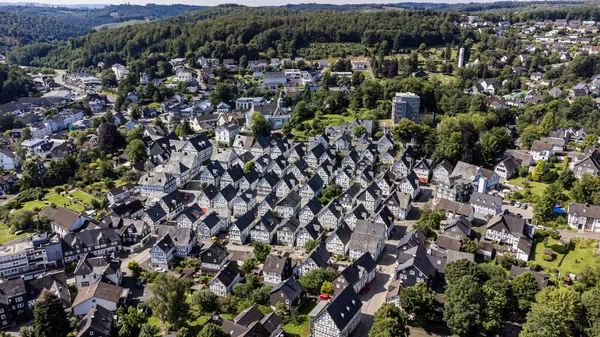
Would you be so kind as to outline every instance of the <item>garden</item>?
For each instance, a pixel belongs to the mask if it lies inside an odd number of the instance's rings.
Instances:
[[[539,231],[541,235],[537,235],[532,252],[529,264],[538,269],[543,268],[545,272],[551,275],[555,275],[558,273],[559,278],[571,274],[579,275],[586,267],[597,263],[598,255],[598,241],[580,237],[569,240],[561,239],[560,235],[552,234],[545,236],[545,232]]]

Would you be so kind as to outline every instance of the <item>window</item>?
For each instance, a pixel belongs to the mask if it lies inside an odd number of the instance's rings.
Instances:
[[[411,270],[410,273],[410,275],[415,275],[415,271],[413,270]]]

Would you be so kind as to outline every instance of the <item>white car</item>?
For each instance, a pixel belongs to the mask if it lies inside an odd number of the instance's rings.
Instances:
[[[153,269],[155,270],[153,271],[158,272],[166,272],[166,270],[160,267],[157,267]]]
[[[520,202],[516,202],[515,205],[515,207],[519,208],[521,205],[521,203]]]

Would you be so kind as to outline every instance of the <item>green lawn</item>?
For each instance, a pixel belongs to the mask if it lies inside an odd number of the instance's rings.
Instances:
[[[73,197],[88,205],[90,205],[92,204],[92,200],[96,199],[95,198],[88,194],[79,190],[77,190],[70,193],[72,197]]]
[[[49,202],[54,204],[58,207],[63,207],[70,203],[71,201],[70,199],[66,197],[61,195],[56,194],[54,195],[46,196],[45,200],[46,199]]]
[[[528,181],[530,185],[531,192],[533,195],[540,196],[542,195],[545,189],[548,185],[544,183],[538,182]],[[518,178],[512,179],[507,182],[510,184],[516,186],[523,187],[524,189],[524,182],[527,181],[526,178],[520,177]]]
[[[552,268],[560,271],[560,276],[566,276],[570,273],[579,274],[586,266],[596,263],[598,244],[597,246],[597,241],[589,240],[584,240],[586,244],[579,244],[564,254],[560,254],[554,251],[555,258],[551,261],[545,261],[543,257],[545,249],[558,246],[558,241],[550,238],[548,240],[548,245],[546,246],[541,242],[536,243],[533,249],[532,248],[533,253],[530,258],[546,269]]]
[[[31,201],[24,203],[21,209],[26,210],[33,210],[34,208],[43,209],[47,206],[48,206],[44,201],[34,200],[35,201]]]
[[[12,232],[11,232],[9,227],[7,225],[3,224],[0,223],[0,244],[2,244],[27,235],[27,233],[19,234],[21,235],[16,235]]]
[[[289,323],[282,326],[283,330],[287,336],[296,337],[307,337],[310,335],[308,314],[312,311],[317,304],[316,300],[309,300],[302,305],[298,312],[300,324]]]
[[[79,203],[75,203],[70,205],[65,206],[66,208],[80,213],[85,211],[85,207],[81,204]]]

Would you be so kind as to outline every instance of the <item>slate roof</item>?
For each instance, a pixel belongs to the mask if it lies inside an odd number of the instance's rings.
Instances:
[[[118,234],[114,230],[107,228],[99,228],[95,229],[84,230],[76,233],[69,233],[63,237],[62,244],[63,242],[63,251],[65,248],[73,250],[74,245],[79,243],[85,247],[90,247],[98,245],[101,237],[112,242],[118,242],[119,246],[121,244],[121,240]]]
[[[246,213],[236,220],[233,224],[233,226],[235,226],[240,230],[238,231],[242,232],[247,228],[255,221],[255,217],[252,211]]]
[[[295,191],[291,191],[289,194],[278,203],[278,206],[291,207],[295,207],[301,203],[301,196]]]
[[[146,210],[146,214],[153,222],[157,222],[165,218],[167,214],[160,204],[156,203],[156,204]]]
[[[218,225],[221,220],[218,216],[216,212],[210,212],[203,220],[202,218],[202,223],[203,223],[210,229],[211,229]]]
[[[352,286],[361,279],[363,275],[368,274],[374,270],[377,266],[370,253],[364,253],[363,255],[354,261],[342,271],[335,277],[343,276],[350,286]]]
[[[112,331],[113,325],[113,313],[107,309],[98,304],[94,304],[90,311],[84,316],[79,326],[77,336],[80,337],[85,335],[91,329],[93,329],[94,333],[98,333],[102,336],[110,336]]]
[[[467,232],[469,234],[472,227],[472,223],[467,219],[467,217],[461,215],[459,218],[455,218],[451,219],[448,220],[446,225],[443,226],[444,233],[451,230],[451,228],[456,227],[463,235],[467,236]]]
[[[159,238],[155,244],[155,247],[157,247],[165,253],[169,252],[175,245],[168,232]]]
[[[168,233],[171,238],[176,246],[186,246],[195,239],[195,231],[191,228],[168,226],[158,226],[158,238]]]
[[[422,246],[424,243],[426,238],[424,234],[419,230],[415,229],[405,234],[400,240],[397,246],[397,248],[407,245],[411,247],[418,246]]]
[[[227,258],[228,254],[226,247],[216,242],[214,242],[209,246],[205,249],[200,252],[200,259],[202,263],[215,264],[219,265],[223,260]]]
[[[214,276],[214,278],[219,280],[223,285],[228,286],[233,282],[236,276],[240,274],[240,272],[237,266],[234,262],[230,262]]]
[[[307,258],[308,259],[312,259],[318,267],[323,268],[327,268],[329,265],[329,260],[331,256],[331,254],[326,250],[325,243],[322,242],[310,252]]]
[[[414,267],[429,278],[433,277],[436,272],[436,267],[433,265],[428,256],[425,249],[421,246],[416,246],[401,253],[400,261],[399,265],[396,270],[399,272],[404,269]]]
[[[310,318],[319,316],[322,312],[326,312],[331,318],[336,327],[341,331],[349,324],[352,319],[361,309],[362,303],[352,287],[347,287],[334,298],[334,299],[328,302],[322,302],[323,306],[318,305],[309,315]]]
[[[300,297],[302,293],[306,293],[306,291],[297,279],[293,278],[290,278],[280,283],[272,289],[271,288],[270,295],[279,292],[277,291],[282,291],[286,298],[288,298],[292,303],[296,298]]]
[[[321,209],[323,207],[322,205],[317,198],[314,198],[310,200],[303,208],[309,209],[311,212],[312,213],[316,215]]]
[[[470,198],[470,204],[475,205],[482,207],[488,208],[495,209],[502,207],[502,197],[494,196],[474,191]]]
[[[271,209],[274,209],[277,205],[279,201],[279,199],[277,196],[275,191],[273,191],[267,195],[264,199],[263,202],[265,202],[269,205]]]
[[[573,215],[579,217],[587,217],[596,219],[600,219],[600,206],[581,203],[570,203],[568,206],[568,214]]]
[[[279,274],[283,273],[286,265],[289,261],[291,266],[291,258],[286,255],[269,254],[266,259],[263,265],[263,272],[269,272]]]

